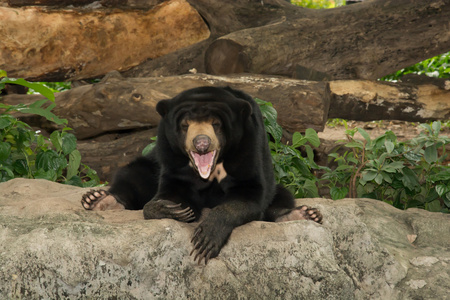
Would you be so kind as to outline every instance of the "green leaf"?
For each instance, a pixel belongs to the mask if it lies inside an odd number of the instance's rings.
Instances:
[[[308,145],[305,145],[305,149],[307,154],[307,158],[310,165],[311,166],[314,168],[318,168],[318,165],[315,163],[314,158],[314,152],[312,148]]]
[[[447,207],[450,208],[450,192],[446,194],[445,197],[443,197],[444,202]]]
[[[295,132],[293,135],[292,142],[292,147],[295,148],[299,147],[303,145],[307,142],[307,139],[300,134],[299,132]]]
[[[2,182],[12,179],[15,177],[12,169],[8,166],[2,165],[0,163],[0,171],[4,171],[6,174],[6,176],[3,175],[1,179]],[[1,174],[3,172],[0,172],[0,176]]]
[[[22,175],[27,175],[29,171],[27,161],[24,159],[17,159],[13,164],[14,169],[18,174],[24,176]]]
[[[371,141],[370,136],[365,130],[361,128],[357,128],[358,131],[361,135],[367,142],[369,144]]]
[[[387,152],[387,153],[391,154],[394,149],[394,143],[389,140],[385,140],[385,145]]]
[[[363,176],[363,180],[367,182],[371,181],[377,177],[378,173],[373,171],[367,171]]]
[[[59,125],[67,124],[69,122],[65,119],[61,119],[51,112],[51,111],[55,106],[55,104],[51,104],[46,108],[42,108],[42,105],[48,101],[47,99],[43,99],[37,101],[33,103],[28,106],[19,107],[14,110],[16,110],[25,113],[34,114],[39,115],[46,118],[46,119],[55,123]]]
[[[69,161],[67,169],[67,173],[66,177],[69,178],[69,179],[78,174],[78,172],[81,162],[81,155],[79,151],[77,150],[73,150],[69,155]]]
[[[312,145],[315,147],[319,147],[320,145],[320,140],[317,133],[314,129],[310,128],[307,128],[305,132],[305,137],[308,141]]]
[[[50,139],[56,151],[60,152],[61,150],[62,152],[62,141],[61,132],[57,131],[53,131],[50,136]]]
[[[416,189],[418,187],[420,187],[420,184],[416,174],[415,173],[415,172],[407,167],[404,167],[402,170],[403,175],[401,178],[401,180],[405,187],[412,191]]]
[[[447,193],[450,192],[450,185],[439,184],[435,187],[437,194],[441,197]]]
[[[71,178],[67,180],[63,183],[66,184],[76,186],[82,187],[84,186],[83,183],[82,179],[78,176],[74,175],[76,176],[69,177]]]
[[[36,83],[32,83],[20,78],[18,79],[16,79],[10,78],[6,80],[2,80],[3,83],[16,84],[24,86],[32,89],[48,99],[54,102],[55,101],[55,97],[53,92],[48,88],[41,84]]]
[[[432,131],[431,127],[429,127],[431,126],[425,123],[421,124],[419,126],[425,129],[429,132],[431,133]]]
[[[0,129],[4,129],[12,124],[11,120],[9,118],[1,116],[0,119]]]
[[[385,181],[389,183],[392,183],[392,178],[385,172],[381,172],[381,174],[384,180]]]
[[[437,152],[436,145],[434,144],[425,149],[425,158],[426,162],[430,164],[436,162],[438,157]]]
[[[57,174],[55,170],[50,170],[46,171],[42,169],[38,169],[34,174],[34,178],[37,179],[45,179],[51,181],[56,181],[57,177]]]
[[[11,146],[10,144],[6,142],[1,142],[0,140],[0,162],[5,160],[10,156],[11,152]]]
[[[76,149],[77,145],[77,141],[75,136],[71,133],[68,133],[61,137],[62,147],[63,154],[66,155],[72,152]]]
[[[440,212],[441,210],[441,208],[440,201],[437,199],[432,201],[428,203],[427,204],[427,210],[433,212]]]
[[[433,134],[436,136],[438,136],[440,132],[441,128],[441,123],[440,121],[436,121],[432,123]]]
[[[52,170],[57,171],[66,167],[67,165],[67,161],[66,161],[58,155],[55,151],[51,150],[48,151],[37,153],[36,160],[36,168],[39,169],[46,171]]]
[[[330,190],[331,199],[336,200],[342,199],[346,197],[348,193],[348,188],[346,187],[332,187]]]
[[[377,184],[380,185],[381,185],[383,181],[383,177],[382,174],[378,174],[375,178],[376,179],[374,179]]]
[[[352,141],[354,142],[350,142],[346,144],[345,143],[345,147],[354,148],[364,149],[364,147],[361,141]]]
[[[303,189],[307,192],[307,196],[310,197],[319,197],[319,195],[317,187],[314,181],[307,179],[304,184],[303,187]]]
[[[389,164],[390,169],[391,168],[395,168],[394,169],[398,170],[402,169],[404,165],[403,161],[396,161]]]
[[[7,72],[3,70],[0,70],[0,77],[6,77],[7,76]]]
[[[443,170],[440,172],[435,174],[428,177],[427,179],[431,181],[432,182],[443,181],[450,180],[450,170]]]
[[[155,148],[156,144],[155,142],[148,144],[142,151],[142,155],[145,156],[147,155]]]
[[[349,165],[344,165],[346,164],[338,166],[335,170],[338,171],[344,171],[351,170],[355,167],[353,167]]]

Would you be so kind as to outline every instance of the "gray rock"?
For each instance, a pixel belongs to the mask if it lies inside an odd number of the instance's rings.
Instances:
[[[253,222],[235,229],[229,241],[217,258],[211,260],[207,266],[197,265],[189,255],[191,248],[190,240],[195,224],[186,224],[171,220],[143,220],[142,211],[115,211],[99,212],[85,211],[80,204],[80,197],[87,190],[40,180],[17,179],[0,184],[0,299],[346,299],[449,299],[450,283],[450,216],[416,209],[401,211],[379,201],[364,199],[347,199],[336,201],[324,199],[303,199],[299,202],[320,208],[325,218],[323,226],[309,221],[297,221],[281,223]]]

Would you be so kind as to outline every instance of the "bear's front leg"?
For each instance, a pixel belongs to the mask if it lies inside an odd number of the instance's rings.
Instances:
[[[228,201],[212,209],[205,219],[205,220],[200,223],[194,232],[191,242],[193,243],[193,249],[189,255],[194,255],[194,261],[198,261],[199,265],[203,259],[206,265],[210,258],[216,257],[229,238],[234,228],[254,220],[259,220],[262,216],[261,208],[256,199],[251,199],[247,198],[244,200],[238,200]]]

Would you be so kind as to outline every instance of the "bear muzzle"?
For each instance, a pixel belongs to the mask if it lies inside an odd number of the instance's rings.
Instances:
[[[216,162],[218,157],[218,149],[211,149],[216,147],[213,145],[210,137],[204,134],[198,134],[192,141],[193,149],[188,151],[191,160],[192,166],[198,173],[203,179],[208,179],[213,171],[214,171]]]
[[[204,134],[200,135],[197,135],[193,140],[193,144],[195,149],[196,149],[199,154],[206,154],[211,144],[211,139],[206,135],[202,135]]]

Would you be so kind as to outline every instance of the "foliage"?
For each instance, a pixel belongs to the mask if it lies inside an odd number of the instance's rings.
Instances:
[[[55,107],[54,103],[44,107],[49,101],[54,102],[54,96],[53,92],[41,84],[31,83],[21,79],[14,79],[6,77],[6,73],[0,69],[0,77],[5,77],[0,80],[0,90],[7,84],[18,84],[31,88],[48,99],[39,100],[29,105],[9,105],[0,103],[0,109],[4,109],[0,114],[0,183],[17,177],[32,178],[39,178],[80,186],[94,186],[99,185],[99,179],[95,171],[86,166],[81,164],[81,156],[77,148],[76,139],[74,135],[68,132],[70,128],[66,127],[59,131],[54,131],[48,138],[34,131],[30,126],[10,114],[14,111],[39,115],[59,125],[67,125],[67,120],[59,118],[50,111]],[[80,172],[80,165],[83,169]]]
[[[401,209],[412,207],[424,208],[430,211],[436,211],[449,212],[450,204],[450,167],[443,164],[447,156],[445,145],[450,143],[450,138],[439,135],[441,127],[441,122],[434,122],[431,126],[427,124],[420,125],[425,131],[411,141],[399,142],[393,131],[388,131],[384,134],[372,140],[367,132],[360,128],[346,130],[348,142],[345,146],[350,149],[343,154],[333,153],[329,155],[337,164],[336,169],[328,169],[322,178],[328,185],[332,199],[340,199],[346,197],[366,197],[381,200]],[[357,132],[363,137],[362,141],[354,137]]]
[[[333,8],[339,6],[345,5],[345,1],[343,0],[295,0],[291,0],[291,4],[308,8],[317,9],[329,8]]]
[[[157,138],[156,136],[154,137],[151,138],[151,139],[153,142],[147,145],[142,151],[142,155],[145,156],[149,154],[154,148],[156,146],[156,142]]]
[[[297,132],[293,134],[292,145],[287,145],[282,142],[282,130],[281,126],[277,124],[277,113],[272,104],[259,99],[255,99],[259,105],[263,115],[265,127],[269,138],[269,146],[271,153],[275,176],[277,182],[282,184],[294,194],[296,198],[313,197],[318,197],[317,180],[312,171],[312,168],[319,168],[314,161],[314,154],[310,144],[315,147],[318,147],[320,143],[317,133],[312,129],[307,129],[304,136]],[[306,152],[306,158],[304,158],[298,148],[302,146]]]
[[[392,74],[385,76],[379,80],[392,81],[399,80],[402,76],[411,73],[420,75],[424,74],[430,77],[443,78],[450,78],[450,52],[430,58],[409,67],[400,70]]]
[[[50,90],[54,93],[61,92],[71,89],[71,82],[36,82],[36,84],[42,85]],[[34,94],[39,93],[39,92],[33,89],[28,90],[28,94]]]

